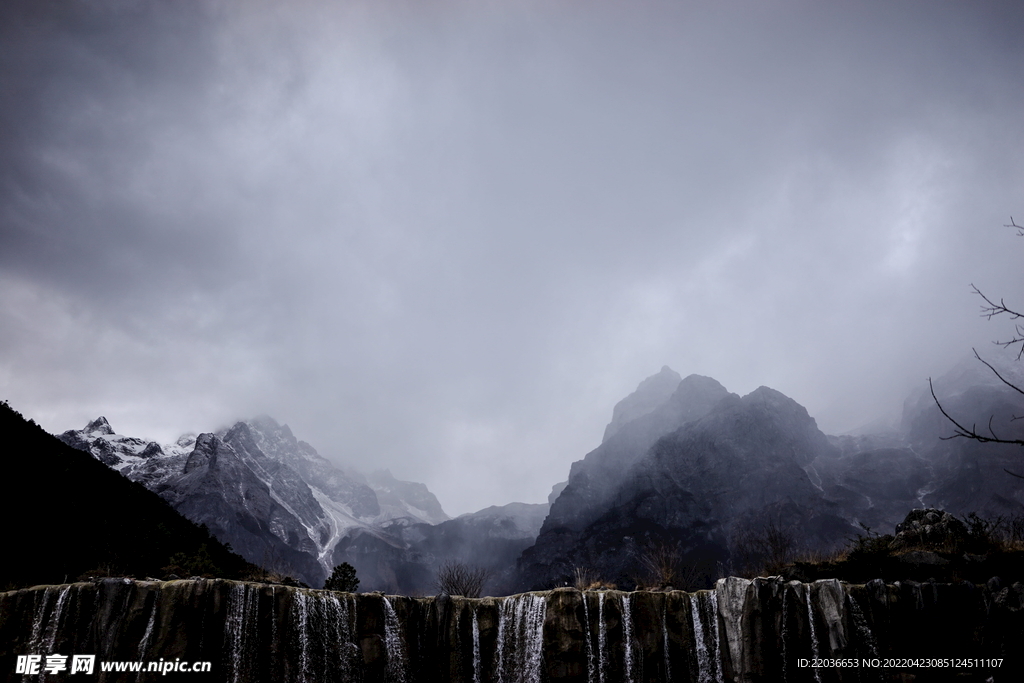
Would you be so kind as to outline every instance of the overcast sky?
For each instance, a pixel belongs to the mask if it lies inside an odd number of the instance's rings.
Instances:
[[[6,0],[0,7],[0,397],[53,432],[79,427],[102,413],[119,432],[166,441],[266,412],[324,454],[428,484],[450,515],[517,500],[540,503],[574,462],[598,444],[614,404],[661,367],[712,376],[740,395],[766,384],[804,404],[826,432],[839,433],[900,409],[907,393],[1007,331],[1006,323],[980,319],[970,284],[1017,303],[1024,299],[1024,240],[1002,225],[1024,217],[1024,8],[1021,2],[810,2],[338,1]]]

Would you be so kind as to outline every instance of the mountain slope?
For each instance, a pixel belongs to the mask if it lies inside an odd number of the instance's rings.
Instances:
[[[354,530],[341,540],[334,552],[334,561],[351,563],[367,587],[405,595],[429,595],[437,592],[436,578],[438,569],[445,563],[454,562],[486,570],[489,574],[483,590],[489,594],[502,595],[512,593],[516,583],[515,564],[522,551],[533,544],[549,508],[548,504],[511,503],[503,506],[493,506],[436,524],[410,523],[408,518],[399,518],[384,526],[385,534],[375,534],[365,530]]]
[[[710,579],[720,563],[727,564],[739,533],[772,522],[789,529],[799,529],[802,539],[813,544],[847,536],[853,531],[838,506],[828,500],[812,482],[804,468],[821,453],[833,448],[803,407],[776,391],[763,387],[742,398],[729,394],[702,417],[685,422],[680,428],[656,441],[643,455],[623,462],[605,505],[590,508],[585,516],[561,515],[577,524],[552,524],[556,504],[534,547],[525,551],[520,561],[524,588],[568,581],[576,567],[589,568],[609,580],[629,583],[643,574],[642,555],[668,545],[681,563],[698,567]],[[573,488],[572,476],[566,493]]]
[[[297,440],[289,428],[264,415],[217,432],[179,438],[175,444],[162,445],[142,439],[116,434],[105,417],[96,418],[83,429],[64,432],[59,438],[156,492],[188,518],[207,525],[218,538],[230,544],[252,562],[278,572],[291,574],[312,586],[320,586],[335,564],[334,548],[350,533],[364,534],[385,546],[404,550],[407,543],[391,531],[402,526],[449,519],[432,493],[422,484],[397,480],[387,471],[367,477],[335,467],[307,443]]]
[[[246,562],[210,536],[208,531],[186,519],[157,495],[120,475],[92,457],[65,444],[21,416],[5,402],[0,404],[0,429],[6,440],[5,474],[0,483],[0,516],[3,520],[9,561],[0,564],[0,589],[14,586],[69,581],[88,571],[97,569],[137,576],[163,576],[163,568],[178,560],[202,561],[219,575],[234,578],[249,570]]]

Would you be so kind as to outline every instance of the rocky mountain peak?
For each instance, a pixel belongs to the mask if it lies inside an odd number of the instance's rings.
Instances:
[[[235,424],[222,435],[223,440],[227,442],[244,444],[248,450],[256,449],[256,438],[249,424],[241,421]]]
[[[713,378],[699,375],[691,374],[679,382],[675,390],[666,403],[671,403],[675,414],[683,416],[687,419],[695,419],[707,413],[730,394],[722,384]]]
[[[115,433],[108,421],[104,416],[101,416],[88,423],[83,431],[87,434],[92,434],[97,433],[103,435],[112,435]]]
[[[679,374],[667,366],[663,366],[659,372],[647,378],[640,383],[635,391],[617,403],[614,408],[611,422],[607,425],[602,441],[606,441],[627,423],[637,418],[652,412],[670,398],[678,388],[682,378]]]
[[[211,433],[205,433],[199,435],[196,440],[194,449],[187,459],[183,470],[186,474],[203,466],[215,464],[217,447],[221,442],[217,436]]]

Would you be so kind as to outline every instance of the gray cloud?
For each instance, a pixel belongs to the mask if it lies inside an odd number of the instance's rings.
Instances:
[[[766,383],[796,398],[830,431],[843,431],[900,406],[905,393],[1002,330],[977,319],[969,282],[1007,296],[1023,290],[1019,239],[1000,227],[1020,207],[1024,12],[1015,3],[862,3],[845,8],[817,3],[618,4],[532,3],[179,3],[128,1],[81,3],[5,3],[0,23],[0,390],[15,406],[57,431],[104,413],[119,431],[167,438],[263,411],[287,422],[322,452],[427,482],[451,513],[516,499],[538,501],[599,438],[614,403],[662,365],[715,377],[738,393]]]

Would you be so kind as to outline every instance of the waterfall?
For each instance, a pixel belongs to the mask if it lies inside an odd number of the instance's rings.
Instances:
[[[245,680],[243,674],[247,664],[251,663],[255,658],[255,623],[258,607],[258,589],[248,584],[240,583],[231,587],[226,607],[225,632],[225,658],[233,683]],[[140,659],[151,631],[156,610],[154,600],[154,607],[143,643],[140,647]]]
[[[704,635],[698,594],[691,593],[689,596],[691,611],[691,615],[698,667],[698,683],[712,683],[710,660]]]
[[[480,641],[479,626],[477,613],[475,605],[471,605],[472,619],[472,648],[473,683],[481,683],[481,670]]]
[[[664,653],[665,681],[672,681],[670,654],[670,647],[669,634],[667,625],[668,597],[666,594],[663,606],[662,618],[663,651]]]
[[[410,599],[212,580],[158,583],[111,580],[67,586],[42,586],[0,593],[6,643],[0,643],[0,655],[16,661],[26,675],[7,675],[12,680],[74,680],[70,675],[26,673],[38,656],[95,652],[101,660],[150,660],[187,653],[212,661],[218,679],[227,683],[267,683],[284,679],[296,683],[339,683],[360,680],[414,683],[444,678],[452,683],[532,683],[569,678],[580,683],[629,683],[688,680],[698,683],[722,683],[726,674],[734,681],[786,681],[879,680],[882,672],[797,669],[798,658],[844,657],[876,660],[901,655],[900,648],[938,657],[954,643],[993,658],[1017,645],[1014,636],[1024,628],[1024,587],[998,588],[942,584],[888,586],[879,581],[861,588],[826,579],[813,584],[733,578],[720,581],[713,592],[577,592],[571,589],[439,604],[431,598]],[[152,676],[131,674],[125,680],[147,680]]]
[[[624,652],[624,679],[626,683],[633,683],[633,658],[632,643],[634,635],[632,625],[630,597],[627,593],[622,596],[622,614],[623,630]]]
[[[873,658],[878,658],[879,656],[876,639],[858,603],[852,594],[847,594],[849,601],[849,605],[856,629],[861,641],[866,645],[869,655]]]
[[[496,680],[500,683],[540,683],[543,652],[543,628],[546,615],[546,598],[542,596],[528,593],[504,598],[499,613],[498,636],[496,655]]]
[[[329,679],[336,674],[342,680],[349,680],[352,670],[355,635],[353,623],[355,604],[353,596],[339,596],[331,592],[295,589],[292,607],[292,621],[296,639],[295,644],[296,680],[305,682]],[[235,661],[235,681],[247,681],[248,677],[237,678],[242,664],[256,660],[254,632],[256,628],[258,589],[249,586],[247,593],[232,591],[228,606],[230,622],[239,626],[246,633],[233,635],[233,640],[226,644],[227,655]],[[270,642],[276,646],[276,620],[272,611],[270,617],[271,627]],[[387,638],[389,661],[393,651]],[[405,681],[403,675],[391,680]],[[389,623],[385,609],[385,626]]]
[[[138,652],[138,658],[141,660],[146,658],[146,653],[148,649],[150,641],[155,624],[155,620],[157,609],[158,593],[151,593],[150,606],[150,613],[144,633],[139,645]]]
[[[783,681],[788,680],[787,667],[788,651],[787,653],[788,631],[788,610],[787,589],[784,585],[782,592],[782,610],[780,634],[781,644],[782,665]]]
[[[406,660],[405,647],[401,635],[400,626],[396,612],[387,597],[382,596],[385,613],[385,642],[387,654],[386,671],[387,681],[394,683],[406,683]]]
[[[53,595],[57,589],[52,586],[47,586],[43,593],[43,597],[40,602],[32,621],[32,634],[29,638],[29,652],[38,652],[43,631],[43,624],[46,617],[47,608]]]
[[[307,680],[306,674],[309,668],[308,610],[308,595],[304,591],[297,589],[294,594],[293,611],[293,617],[298,636],[298,680],[303,682]]]
[[[722,664],[719,645],[718,604],[717,592],[711,590],[708,601],[711,608],[710,612],[709,629],[713,668],[716,683],[723,683],[723,679]]]
[[[28,652],[46,655],[52,653],[60,630],[60,622],[70,594],[71,585],[66,585],[62,587],[51,586],[44,589],[41,603],[34,616],[31,636],[29,640]],[[54,607],[49,606],[55,602]]]
[[[28,643],[28,651],[34,653],[38,653],[40,649],[43,630],[46,616],[48,612],[48,606],[57,590],[57,588],[52,586],[44,589],[41,600],[33,619],[32,631]]]
[[[315,642],[319,663],[316,667],[322,672],[338,670],[342,675],[343,680],[347,680],[351,669],[350,643],[354,640],[350,621],[349,596],[343,603],[335,593],[327,592],[314,593],[312,630],[316,638]]]
[[[805,585],[804,590],[811,641],[811,659],[819,658],[819,646],[812,606],[811,585]],[[817,683],[821,683],[821,675],[819,667],[813,667],[812,670]]]
[[[587,592],[583,591],[581,595],[584,613],[584,628],[583,628],[585,648],[585,653],[587,665],[587,683],[594,683],[594,676],[595,672],[593,648],[591,641],[591,637],[589,611],[588,607]]]
[[[604,604],[605,594],[603,591],[599,593],[598,635],[598,683],[604,683],[607,663],[606,662],[607,636],[604,615]]]
[[[723,677],[719,652],[718,631],[718,615],[717,594],[713,591],[702,591],[689,594],[698,666],[698,683],[722,683]],[[706,618],[707,622],[706,636],[703,622]]]
[[[277,632],[277,619],[275,618],[271,618],[271,628],[270,641],[276,649],[278,645]],[[271,585],[271,603],[272,617],[276,612],[277,607],[276,590],[276,586]]]
[[[46,655],[54,653],[57,637],[61,630],[60,624],[70,593],[71,585],[66,585],[62,587],[48,587],[44,590],[42,600],[34,616],[32,630],[28,646],[28,653]],[[42,672],[38,680],[46,680],[47,674]],[[55,603],[51,610],[50,603]]]
[[[345,596],[342,601],[337,598],[340,615],[339,627],[340,627],[339,639],[341,647],[342,674],[346,680],[351,677],[354,659],[360,652],[356,640],[356,632],[355,625],[357,608],[355,597],[350,594]]]

